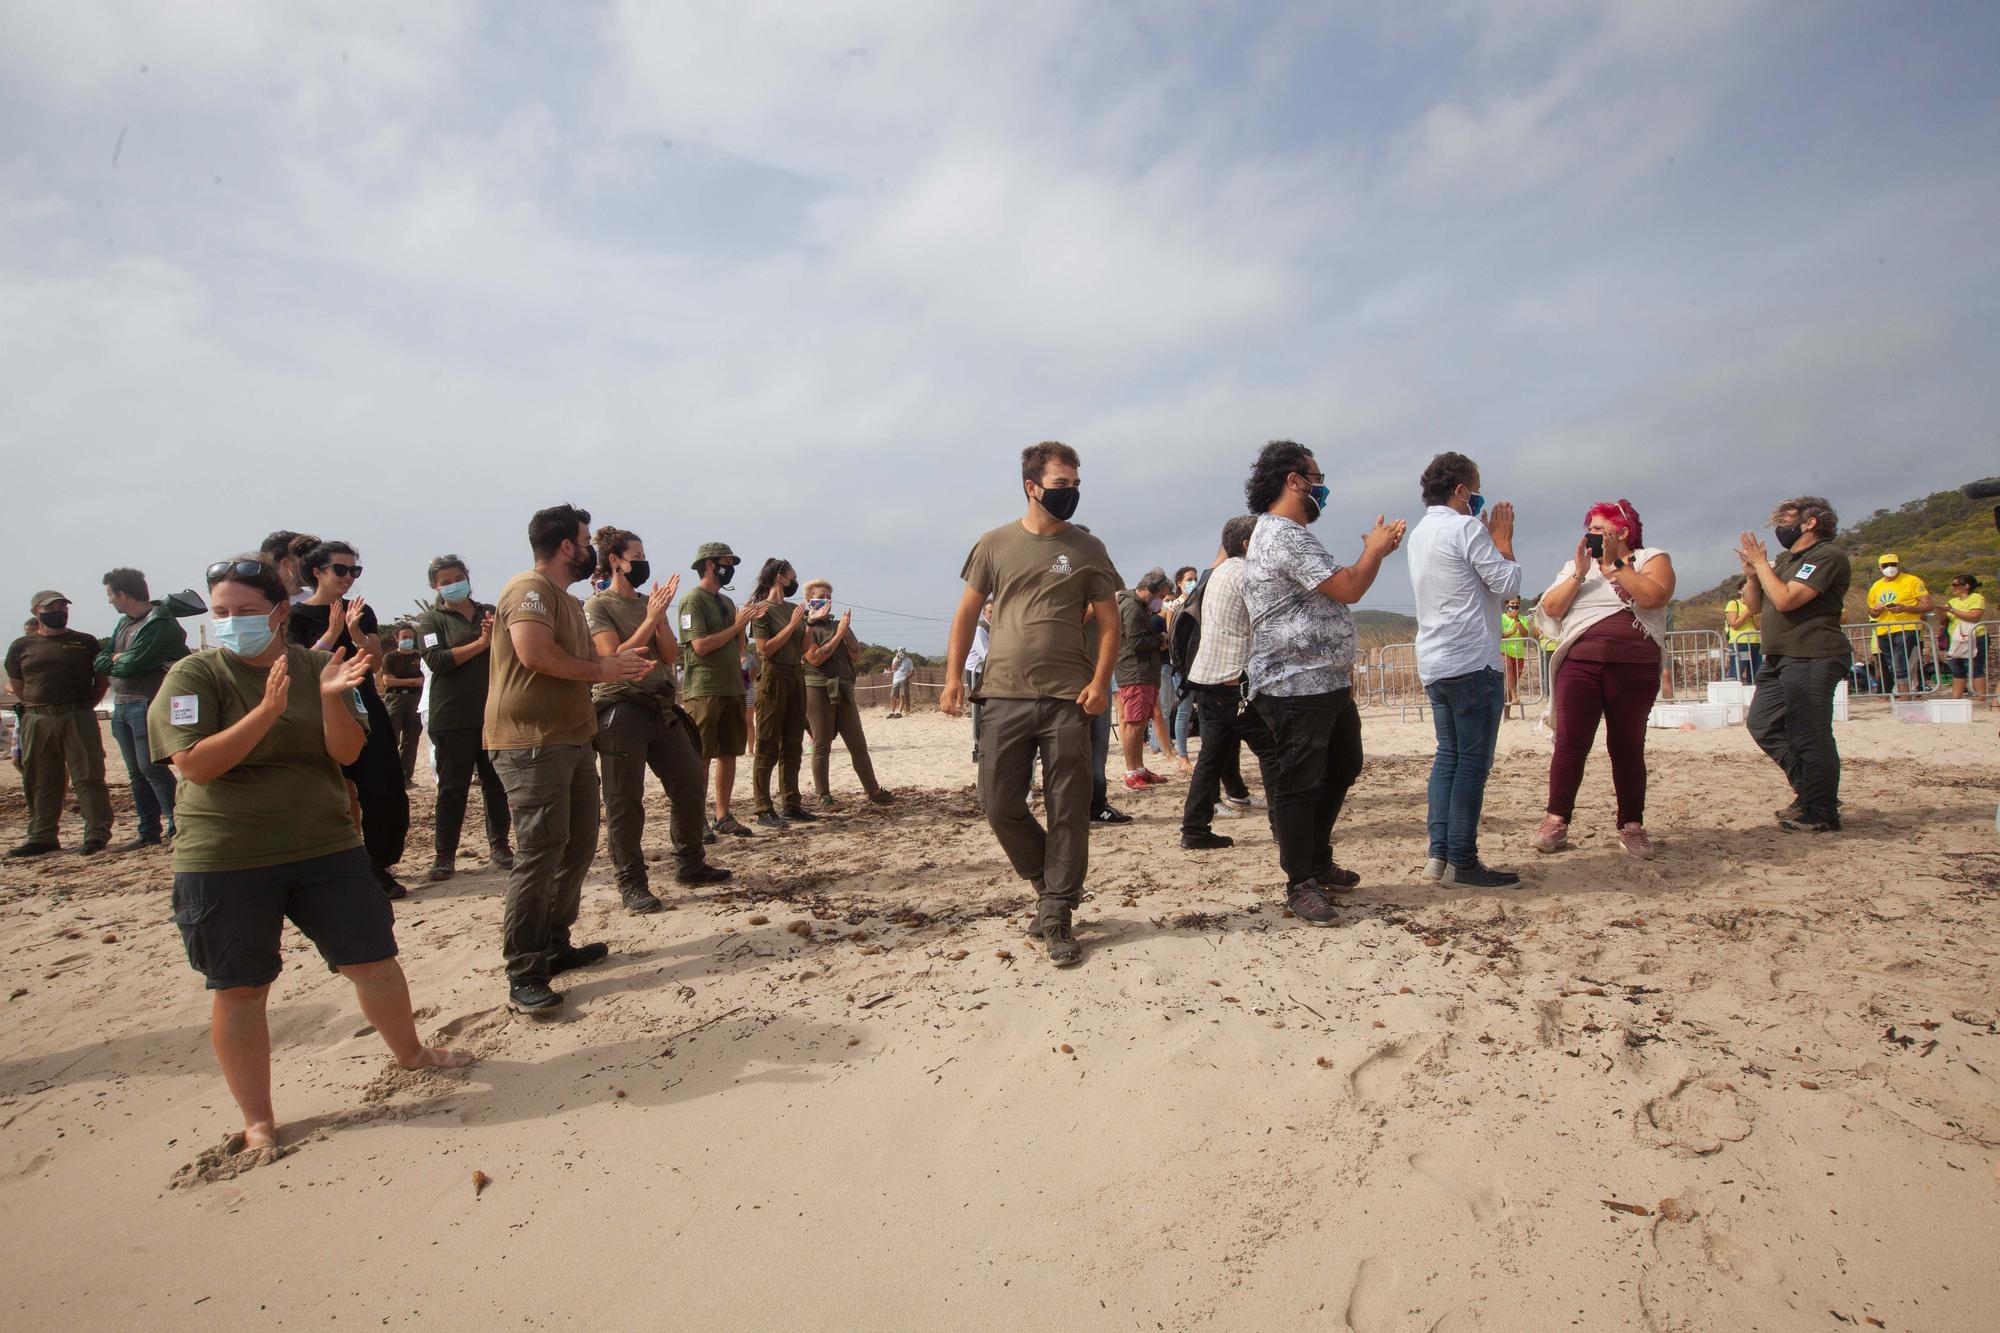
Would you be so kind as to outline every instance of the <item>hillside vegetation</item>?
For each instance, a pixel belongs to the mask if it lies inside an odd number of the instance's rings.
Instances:
[[[1866,591],[1874,579],[1877,559],[1885,551],[1897,553],[1905,570],[1921,577],[1935,596],[1946,596],[1950,576],[1969,571],[1981,580],[1981,591],[1992,598],[2000,581],[2000,533],[1995,530],[1993,501],[1971,499],[1955,488],[1909,501],[1895,509],[1880,509],[1860,520],[1845,514],[1835,542],[1849,552],[1856,570],[1843,619],[1848,623],[1866,623]],[[1733,574],[1713,587],[1677,600],[1673,606],[1676,629],[1722,629],[1724,603],[1735,594],[1741,576]],[[1768,530],[1763,534],[1768,548],[1776,545]]]

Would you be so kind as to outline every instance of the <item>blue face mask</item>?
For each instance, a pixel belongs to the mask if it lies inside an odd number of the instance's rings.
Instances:
[[[1484,494],[1478,493],[1471,493],[1468,498],[1469,513],[1473,516],[1477,516],[1482,512],[1485,502]]]
[[[440,596],[448,603],[459,603],[469,599],[471,587],[469,580],[459,580],[440,586],[439,591]]]
[[[214,622],[215,637],[223,648],[240,658],[249,659],[262,654],[271,644],[275,636],[268,615],[219,617]]]

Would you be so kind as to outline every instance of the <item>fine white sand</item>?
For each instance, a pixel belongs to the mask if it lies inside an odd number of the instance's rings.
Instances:
[[[1546,751],[1524,723],[1508,722],[1487,808],[1486,856],[1528,877],[1515,893],[1461,893],[1419,883],[1429,724],[1368,715],[1369,764],[1339,827],[1337,854],[1366,878],[1337,928],[1316,931],[1282,915],[1273,847],[1260,819],[1217,821],[1236,848],[1194,855],[1176,847],[1183,783],[1115,797],[1137,822],[1095,832],[1082,968],[1053,971],[1020,931],[1027,898],[974,809],[966,722],[867,715],[878,766],[902,802],[870,810],[836,756],[842,818],[714,849],[737,882],[648,919],[623,913],[599,857],[577,935],[611,943],[610,962],[569,978],[559,1018],[510,1016],[497,964],[501,881],[479,858],[476,808],[457,880],[426,887],[430,794],[419,789],[398,932],[424,1027],[481,1056],[465,1075],[396,1073],[341,982],[293,935],[272,1001],[276,1096],[289,1155],[242,1173],[221,1148],[238,1121],[207,1046],[207,1002],[169,919],[167,856],[59,857],[0,868],[0,947],[9,1020],[0,1036],[0,1307],[11,1327],[474,1326],[1439,1330],[1992,1329],[2000,1302],[2000,886],[1994,726],[1900,726],[1861,707],[1845,726],[1847,833],[1787,836],[1770,819],[1787,793],[1742,731],[1652,734],[1654,863],[1627,860],[1611,838],[1608,768],[1593,760],[1571,853],[1538,860],[1527,845],[1545,794]],[[15,841],[23,809],[11,769],[0,787],[0,832]],[[132,827],[113,750],[121,836]]]

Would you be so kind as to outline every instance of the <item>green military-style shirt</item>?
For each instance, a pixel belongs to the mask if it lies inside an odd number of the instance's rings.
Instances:
[[[684,700],[712,697],[743,697],[745,692],[742,674],[742,639],[733,636],[714,652],[702,657],[693,651],[693,642],[733,626],[738,608],[726,594],[709,592],[698,586],[685,593],[680,602],[678,626],[683,672],[681,695]]]
[[[433,735],[439,732],[483,727],[490,677],[489,653],[476,654],[460,666],[453,661],[453,650],[478,640],[482,619],[494,609],[489,605],[470,600],[471,619],[450,609],[440,596],[417,620],[418,652],[431,676],[427,713],[428,726]]]
[[[768,647],[768,641],[785,631],[798,609],[797,603],[771,602],[764,614],[751,621],[748,628],[764,664],[785,669],[798,670],[803,666],[806,637],[804,626],[773,653]]]
[[[824,688],[831,682],[845,682],[839,693],[847,693],[856,678],[854,662],[847,649],[853,641],[851,635],[817,667],[808,661],[805,666],[805,678],[809,687]],[[839,619],[830,616],[818,621],[809,620],[805,627],[815,650],[832,641],[839,631]]]

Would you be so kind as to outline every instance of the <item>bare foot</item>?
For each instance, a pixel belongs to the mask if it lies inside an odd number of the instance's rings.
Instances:
[[[274,1122],[264,1121],[246,1124],[242,1134],[243,1145],[241,1151],[252,1151],[260,1149],[274,1148],[278,1146],[278,1132]]]
[[[454,1069],[467,1067],[474,1063],[476,1057],[466,1052],[439,1047],[424,1047],[414,1061],[407,1063],[399,1062],[402,1068],[413,1070],[430,1068]]]

